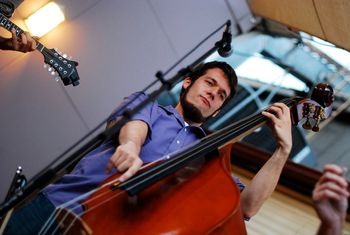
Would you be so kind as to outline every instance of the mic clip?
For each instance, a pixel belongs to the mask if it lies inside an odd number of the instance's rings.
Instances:
[[[218,54],[223,57],[227,57],[231,55],[232,53],[231,43],[232,41],[232,36],[230,26],[231,28],[231,22],[229,19],[226,23],[225,31],[223,33],[222,38],[221,40],[217,42],[218,50]]]

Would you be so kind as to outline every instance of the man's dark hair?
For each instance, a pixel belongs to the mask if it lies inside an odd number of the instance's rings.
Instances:
[[[230,65],[225,62],[217,61],[214,61],[206,63],[197,66],[195,69],[189,76],[192,80],[192,81],[191,85],[200,77],[206,73],[209,69],[218,68],[222,70],[224,72],[225,76],[229,83],[230,90],[230,94],[226,99],[222,106],[223,106],[235,95],[237,88],[237,76],[234,70]],[[182,89],[180,95],[180,96],[184,93],[185,89]]]

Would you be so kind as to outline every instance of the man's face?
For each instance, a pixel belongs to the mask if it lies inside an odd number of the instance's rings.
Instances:
[[[184,118],[197,123],[201,123],[211,116],[216,113],[230,94],[230,89],[229,84],[224,72],[218,68],[214,68],[207,70],[207,72],[192,83],[191,78],[186,78],[183,84],[183,88],[186,89],[180,101],[184,111]]]

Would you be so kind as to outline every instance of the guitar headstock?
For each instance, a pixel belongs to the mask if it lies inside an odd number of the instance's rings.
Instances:
[[[59,52],[55,49],[51,49],[43,48],[42,53],[44,57],[44,60],[48,67],[48,70],[52,76],[56,76],[57,80],[61,79],[65,86],[72,84],[74,86],[80,85],[79,84],[79,78],[80,80],[76,67],[79,64],[75,61],[67,59],[66,55]]]
[[[313,90],[311,98],[307,99],[302,99],[298,101],[296,105],[293,106],[292,110],[292,121],[295,126],[300,122],[304,122],[302,126],[304,129],[311,130],[317,132],[319,131],[319,123],[327,118],[331,115],[332,110],[331,106],[334,100],[334,96],[332,87],[327,84],[318,84]]]

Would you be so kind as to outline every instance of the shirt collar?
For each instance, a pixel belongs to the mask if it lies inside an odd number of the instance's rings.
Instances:
[[[173,114],[178,121],[183,127],[190,126],[192,128],[198,129],[204,137],[205,135],[206,137],[206,132],[200,127],[192,126],[185,122],[185,121],[181,115],[179,113],[173,106],[169,105],[167,106],[160,106],[162,109],[169,113]]]

